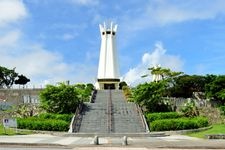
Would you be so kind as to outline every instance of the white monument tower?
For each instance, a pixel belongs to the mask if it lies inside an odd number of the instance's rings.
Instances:
[[[108,26],[104,23],[103,25],[99,24],[100,29],[101,39],[101,44],[99,62],[98,73],[97,77],[97,81],[95,85],[96,89],[118,89],[120,80],[119,77],[119,71],[117,59],[116,38],[117,25],[115,25],[111,22],[110,26]]]

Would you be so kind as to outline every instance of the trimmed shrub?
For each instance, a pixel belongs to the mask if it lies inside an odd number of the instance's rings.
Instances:
[[[62,120],[68,122],[70,122],[73,116],[72,114],[56,114],[48,113],[45,113],[41,114],[37,117],[43,119],[47,119]]]
[[[65,121],[61,120],[45,119],[39,119],[35,117],[31,117],[29,118],[23,118],[25,119],[19,118],[17,119],[18,123],[18,128],[25,129],[34,130],[38,130],[55,131],[68,131],[69,127],[69,123]]]
[[[149,123],[156,120],[166,119],[181,118],[182,116],[182,114],[175,112],[164,112],[160,113],[150,113],[146,114],[146,119],[148,123]]]
[[[47,113],[43,113],[38,116],[26,118],[18,118],[18,128],[24,129],[37,130],[54,131],[68,131],[70,122],[72,118],[73,115],[71,114],[57,114]]]
[[[208,119],[204,117],[197,117],[193,118],[186,118],[168,119],[156,120],[150,123],[150,130],[153,131],[161,131],[178,130],[191,129],[195,129],[208,126]]]

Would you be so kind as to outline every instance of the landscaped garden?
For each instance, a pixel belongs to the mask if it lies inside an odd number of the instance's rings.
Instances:
[[[127,86],[122,87],[124,94],[128,101],[136,102],[142,109],[149,127],[150,131],[167,131],[195,129],[206,127],[213,127],[208,130],[197,133],[189,134],[192,136],[196,135],[199,137],[204,137],[201,135],[208,134],[224,134],[224,122],[225,108],[224,104],[225,96],[225,76],[223,75],[218,76],[214,75],[208,75],[204,76],[198,75],[186,75],[181,72],[174,72],[169,69],[159,67],[157,68],[149,68],[151,75],[156,75],[160,76],[162,80],[140,84],[135,87],[131,88]],[[177,102],[181,101],[182,99],[183,101],[182,105],[178,105]],[[148,76],[147,74],[142,77]]]
[[[186,134],[193,137],[202,138],[207,138],[204,136],[208,135],[219,134],[225,134],[225,124],[215,124],[211,126],[213,127],[207,130],[196,132]]]
[[[20,129],[32,130],[53,131],[60,131],[67,132],[69,129],[70,123],[78,105],[81,103],[89,101],[93,87],[93,84],[83,84],[69,85],[62,83],[55,86],[51,85],[47,85],[47,87],[40,93],[41,101],[39,105],[26,104],[22,104],[12,108],[8,110],[3,111],[3,115],[12,118],[12,117],[17,119],[17,128]],[[21,131],[17,133],[15,129],[5,128],[1,125],[0,134],[5,134],[9,135],[14,134],[26,134],[30,132]]]
[[[128,87],[125,82],[121,83],[120,85],[124,92],[124,94],[128,101],[134,102],[140,106],[144,114],[149,127],[150,131],[167,131],[194,129],[213,126],[209,129],[198,133],[187,134],[191,136],[202,137],[207,134],[224,134],[225,128],[224,122],[225,114],[225,76],[208,75],[204,76],[196,75],[186,75],[181,72],[174,72],[169,69],[160,68],[160,67],[158,68],[149,68],[151,74],[160,75],[162,80],[140,84],[135,87]],[[85,102],[89,101],[93,86],[92,84],[81,84],[69,85],[62,83],[55,85],[48,85],[40,94],[41,102],[40,100],[40,105],[36,106],[28,104],[20,105],[4,112],[8,116],[17,118],[18,128],[21,129],[52,131],[68,131],[71,120],[74,113],[79,104]],[[28,134],[31,132],[20,132],[16,133],[13,129],[8,129],[4,130],[3,126],[0,126],[0,134]],[[181,105],[177,105],[176,101],[180,99],[186,100]]]

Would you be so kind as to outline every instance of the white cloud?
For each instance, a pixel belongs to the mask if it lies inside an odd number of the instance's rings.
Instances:
[[[7,25],[7,24],[16,22],[17,21],[22,19],[27,16],[27,11],[22,1],[23,0],[1,0],[0,3],[0,27],[3,26]]]
[[[14,30],[10,31],[6,33],[1,37],[0,38],[0,49],[1,47],[0,51],[3,51],[5,47],[13,47],[13,45],[17,42],[21,35],[21,31],[17,30]]]
[[[16,24],[20,23],[21,19],[29,15],[24,4],[22,0],[0,0],[0,61],[0,65],[8,68],[12,68],[16,67],[16,72],[24,75],[31,79],[30,85],[42,86],[48,83],[53,84],[64,81],[69,80],[72,82],[90,82],[94,80],[94,71],[95,66],[82,64],[72,64],[66,63],[62,54],[54,52],[46,48],[40,44],[33,41],[26,41],[23,36],[23,31]],[[59,38],[65,40],[69,40],[75,37],[75,34],[65,34]],[[44,38],[44,35],[39,35]]]
[[[139,83],[141,83],[146,81],[150,81],[152,79],[146,78],[141,78],[142,75],[149,74],[149,72],[147,69],[147,68],[160,64],[162,67],[169,68],[175,71],[181,71],[183,66],[183,61],[179,58],[181,57],[173,55],[167,54],[166,55],[167,50],[165,49],[164,48],[162,43],[161,42],[157,42],[153,51],[152,52],[148,52],[144,54],[143,54],[141,63],[139,64],[135,67],[130,69],[123,77],[126,82],[131,85],[136,85]]]
[[[32,85],[41,86],[43,87],[46,83],[53,84],[64,81],[69,80],[74,83],[79,82],[93,82],[94,80],[96,70],[96,66],[92,65],[82,64],[71,64],[65,63],[63,56],[58,53],[50,52],[50,51],[43,48],[43,47],[39,45],[35,45],[31,46],[27,45],[22,47],[24,49],[21,55],[21,49],[19,53],[16,50],[13,54],[10,52],[6,53],[2,53],[0,52],[1,57],[0,62],[0,64],[9,68],[13,68],[16,67],[16,72],[23,74],[29,78],[31,79],[31,83],[28,84]]]
[[[65,33],[64,35],[63,33],[62,39],[66,41],[74,39],[76,35],[71,34],[67,33]]]
[[[150,0],[143,8],[143,10],[136,13],[136,18],[134,15],[130,15],[129,13],[122,17],[124,23],[120,26],[123,26],[129,30],[139,30],[147,28],[154,26],[162,26],[174,23],[178,23],[186,21],[195,20],[201,20],[212,19],[220,15],[225,15],[225,5],[224,0],[206,0],[202,3],[199,2],[199,0],[190,0],[186,1],[176,0],[172,1],[164,0]],[[129,22],[129,27],[127,27],[127,22]]]
[[[86,6],[94,6],[99,4],[99,1],[97,0],[71,0],[71,2],[77,5]]]

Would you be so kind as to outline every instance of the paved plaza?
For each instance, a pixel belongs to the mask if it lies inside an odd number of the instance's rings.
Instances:
[[[99,145],[94,145],[93,140],[94,142],[94,137],[71,137],[59,136],[44,134],[33,134],[31,135],[26,135],[4,136],[0,136],[0,149],[5,145],[15,145],[39,147],[54,147],[70,149],[84,150],[89,149],[95,150],[96,149],[103,149],[110,150],[114,148],[117,149],[123,149],[121,150],[129,149],[133,150],[133,149],[137,150],[154,149],[192,149],[225,149],[225,140],[216,140],[200,139],[186,136],[182,135],[174,135],[159,137],[128,137],[128,146],[122,146],[123,138],[121,137],[99,137]]]

